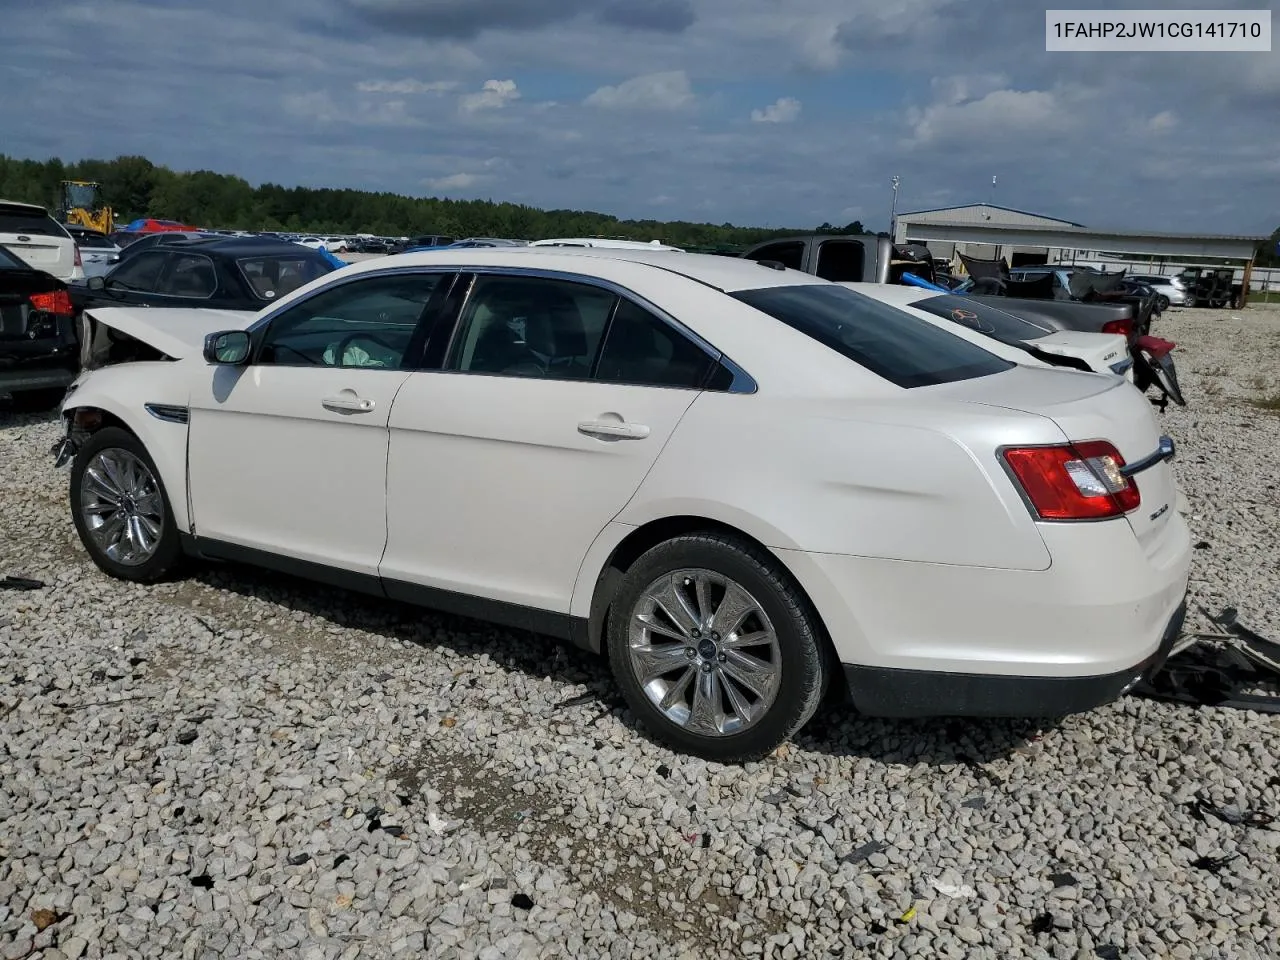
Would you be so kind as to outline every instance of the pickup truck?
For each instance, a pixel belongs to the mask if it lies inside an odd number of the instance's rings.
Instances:
[[[885,237],[866,235],[804,235],[771,240],[757,245],[739,255],[744,258],[771,262],[837,282],[899,283],[904,272],[916,273],[930,281],[934,280],[932,259],[909,259]],[[1138,333],[1136,305],[1128,302],[1090,303],[1061,299],[1046,299],[964,294],[979,302],[983,302],[1053,330],[1098,333],[1120,333],[1132,342]]]

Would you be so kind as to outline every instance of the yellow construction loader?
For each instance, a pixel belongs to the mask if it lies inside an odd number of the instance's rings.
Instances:
[[[108,235],[114,230],[114,213],[110,206],[99,203],[99,184],[91,181],[62,180],[63,194],[62,203],[63,221],[68,224],[79,225]]]

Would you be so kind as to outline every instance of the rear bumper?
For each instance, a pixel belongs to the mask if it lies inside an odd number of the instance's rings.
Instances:
[[[9,367],[0,367],[0,395],[35,390],[65,388],[71,384],[76,376],[76,372],[66,367],[42,366],[32,364]]]
[[[1182,629],[1187,607],[1184,597],[1167,623],[1156,651],[1132,667],[1105,675],[1076,677],[999,676],[896,669],[843,664],[843,670],[850,697],[859,711],[865,715],[897,718],[951,716],[988,717],[1056,717],[1090,710],[1119,698],[1139,680],[1148,678],[1162,667]]]

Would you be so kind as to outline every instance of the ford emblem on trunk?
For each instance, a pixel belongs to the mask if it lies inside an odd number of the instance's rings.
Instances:
[[[31,238],[28,236],[20,235],[16,237],[18,242],[29,242]]]

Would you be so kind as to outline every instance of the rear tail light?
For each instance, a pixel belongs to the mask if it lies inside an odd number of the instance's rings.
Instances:
[[[70,316],[74,315],[74,308],[68,292],[64,290],[60,290],[51,292],[31,295],[29,300],[35,310],[57,315]]]
[[[1131,338],[1133,333],[1133,322],[1132,318],[1125,318],[1106,322],[1102,328],[1102,332],[1109,334],[1118,334],[1124,336],[1127,340]]]
[[[1140,505],[1140,493],[1133,479],[1122,474],[1123,458],[1111,443],[1103,440],[1061,445],[1005,449],[1003,457],[1040,520],[1091,520],[1122,516]]]
[[[83,258],[80,249],[77,244],[74,248],[74,266],[79,267],[83,267]]]

